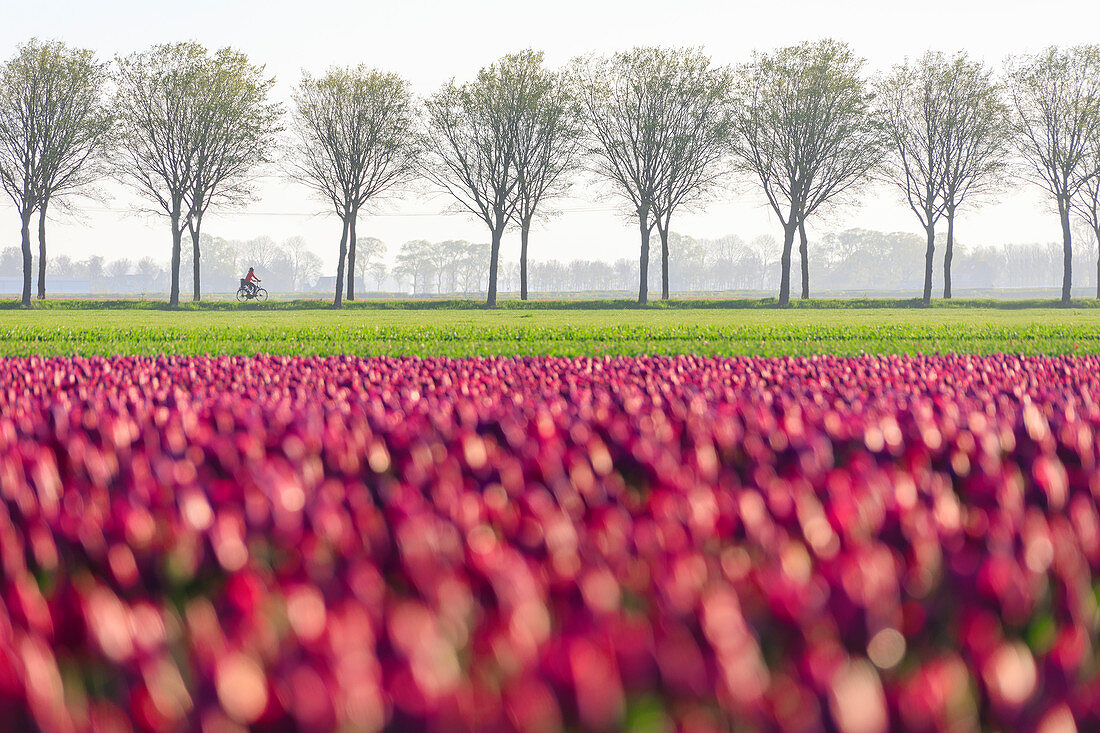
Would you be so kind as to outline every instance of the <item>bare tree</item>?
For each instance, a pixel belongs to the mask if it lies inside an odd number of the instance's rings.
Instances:
[[[402,244],[396,258],[394,274],[399,280],[411,280],[412,292],[415,295],[427,292],[427,281],[435,272],[434,266],[430,261],[429,252],[433,249],[433,245],[425,240],[412,240]]]
[[[280,248],[273,238],[267,235],[262,235],[248,240],[240,245],[238,250],[243,264],[265,271],[269,269],[271,265],[278,257]]]
[[[251,65],[244,54],[229,48],[222,48],[205,64],[201,94],[194,102],[198,121],[193,127],[194,171],[185,201],[189,214],[186,221],[192,239],[193,301],[201,301],[200,261],[200,234],[203,217],[212,203],[227,205],[242,205],[253,199],[251,176],[257,167],[269,162],[276,135],[280,132],[281,105],[266,100],[275,79],[263,77],[264,67]]]
[[[741,69],[738,82],[734,154],[737,167],[758,179],[769,204],[785,229],[780,264],[779,306],[790,305],[790,264],[795,234],[807,219],[823,207],[841,199],[865,181],[868,174],[881,162],[884,142],[879,124],[871,112],[871,95],[862,76],[863,62],[844,44],[828,39],[780,49],[769,54],[759,53]],[[808,263],[804,261],[802,297],[808,297]]]
[[[153,202],[152,212],[168,216],[172,233],[170,305],[174,307],[179,305],[181,250],[182,236],[191,212],[188,198],[195,184],[199,152],[196,145],[202,120],[209,59],[206,49],[196,42],[159,45],[119,60],[116,99],[121,155],[118,165],[119,178]]]
[[[32,111],[39,134],[38,234],[39,246],[37,297],[44,300],[46,293],[46,219],[51,201],[65,203],[73,194],[90,193],[90,184],[104,175],[112,121],[104,99],[104,90],[109,74],[107,65],[96,61],[92,51],[71,48],[60,42],[45,43],[33,40],[19,48],[17,66],[25,73],[33,68],[40,81],[38,104]]]
[[[373,266],[384,258],[387,251],[387,245],[380,239],[373,237],[367,237],[357,243],[358,250],[355,261],[355,277],[359,278],[362,282],[366,282],[367,273]]]
[[[294,93],[294,128],[298,138],[289,173],[329,203],[343,224],[339,250],[334,308],[342,307],[345,270],[348,278],[348,299],[354,299],[356,220],[361,209],[370,201],[386,195],[410,178],[416,166],[415,111],[412,96],[406,81],[397,75],[361,66],[347,69],[334,68],[318,79],[305,74]]]
[[[421,168],[423,175],[455,199],[459,207],[471,213],[485,223],[491,234],[488,287],[486,306],[496,306],[500,243],[507,224],[515,216],[520,200],[516,193],[518,182],[518,146],[525,113],[530,108],[542,71],[532,60],[534,51],[504,56],[492,65],[481,69],[473,82],[459,85],[452,80],[425,101],[428,118],[422,145],[426,152]]]
[[[373,263],[368,270],[375,285],[375,290],[381,291],[384,283],[389,274],[389,271],[385,263],[380,261]]]
[[[138,261],[136,268],[137,273],[141,279],[141,286],[143,290],[151,290],[159,274],[161,274],[162,268],[155,260],[150,257],[144,257]]]
[[[26,47],[4,65],[0,74],[0,184],[15,205],[21,221],[21,248],[23,276],[22,306],[31,306],[32,260],[30,221],[39,204],[43,173],[43,143],[45,132],[42,128],[42,112],[48,96],[46,70],[36,62],[36,53]]]
[[[695,52],[676,49],[640,47],[608,57],[591,56],[575,60],[570,68],[574,94],[579,102],[587,135],[587,158],[593,174],[610,183],[613,192],[627,203],[630,217],[636,218],[641,240],[639,263],[639,305],[648,303],[649,256],[651,233],[658,220],[658,208],[666,171],[674,154],[676,127],[671,121],[680,111],[675,102],[679,89],[680,58]]]
[[[954,251],[954,225],[957,211],[964,203],[988,196],[1002,185],[1008,165],[1008,149],[1010,136],[1007,123],[1008,111],[1000,97],[1000,91],[990,71],[981,64],[968,59],[965,53],[959,53],[949,60],[941,60],[940,72],[945,76],[944,158],[943,199],[947,224],[947,234],[944,256],[944,298],[952,298],[951,268]]]
[[[894,67],[890,75],[879,83],[878,90],[881,111],[893,148],[887,177],[902,191],[910,207],[918,218],[926,234],[925,269],[922,302],[927,306],[931,301],[936,225],[947,208],[945,194],[948,167],[949,123],[952,83],[948,59],[941,53],[928,52],[915,64],[906,63]]]
[[[131,272],[132,264],[130,260],[125,258],[120,258],[109,263],[106,268],[106,275],[117,285],[125,285],[124,280]],[[119,288],[120,293],[125,288]]]
[[[1012,111],[1013,138],[1018,151],[1026,163],[1027,177],[1045,189],[1055,200],[1063,235],[1063,272],[1061,300],[1064,305],[1070,303],[1072,276],[1072,237],[1070,214],[1083,187],[1100,173],[1096,167],[1100,159],[1095,153],[1100,130],[1100,46],[1080,45],[1064,49],[1052,46],[1034,55],[1011,59],[1008,64],[1007,83]]]
[[[528,250],[530,227],[536,214],[549,200],[564,195],[570,186],[569,173],[577,163],[581,131],[578,125],[569,87],[565,78],[543,68],[543,53],[528,50],[519,55],[519,62],[531,65],[531,89],[517,129],[515,207],[512,218],[520,228],[521,247],[520,260],[520,300],[528,300]]]
[[[316,280],[320,274],[322,266],[321,258],[309,248],[303,237],[297,236],[287,239],[283,246],[290,264],[291,271],[289,274],[293,289],[297,291],[307,290]]]
[[[1100,175],[1093,175],[1084,181],[1079,191],[1079,195],[1073,199],[1072,205],[1073,210],[1087,227],[1096,245],[1100,248]],[[1100,300],[1100,256],[1098,256],[1096,262],[1097,284],[1096,297]],[[1091,162],[1088,167],[1100,170],[1100,160]],[[1096,154],[1100,155],[1100,149]]]
[[[669,154],[664,157],[664,163],[654,202],[655,224],[661,239],[662,299],[669,299],[669,237],[671,216],[679,209],[699,204],[718,187],[728,171],[721,164],[731,150],[733,127],[731,104],[735,78],[730,69],[714,66],[709,58],[699,51],[682,49],[665,68],[674,75],[669,101],[672,106],[666,123],[672,128]]]

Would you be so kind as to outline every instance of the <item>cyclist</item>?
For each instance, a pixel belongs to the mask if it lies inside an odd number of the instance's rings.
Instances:
[[[254,297],[258,291],[257,283],[261,282],[261,279],[256,276],[253,267],[250,267],[246,276],[247,277],[241,279],[241,286],[245,288],[251,297]]]

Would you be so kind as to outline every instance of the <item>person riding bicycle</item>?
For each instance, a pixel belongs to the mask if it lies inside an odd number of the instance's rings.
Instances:
[[[250,267],[246,276],[247,277],[241,279],[241,287],[245,289],[249,294],[251,296],[255,296],[258,291],[257,283],[261,282],[261,279],[256,276],[253,267]]]

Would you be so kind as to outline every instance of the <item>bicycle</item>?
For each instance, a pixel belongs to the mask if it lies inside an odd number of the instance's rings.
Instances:
[[[236,298],[238,302],[243,302],[253,300],[260,302],[265,302],[268,297],[268,293],[265,288],[259,287],[254,289],[241,285],[236,293]]]

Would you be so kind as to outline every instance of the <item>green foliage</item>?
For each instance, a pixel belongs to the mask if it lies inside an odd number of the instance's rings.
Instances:
[[[685,353],[722,356],[948,352],[1049,354],[1060,353],[1100,353],[1100,315],[1095,310],[983,308],[973,302],[930,309],[883,309],[882,302],[866,301],[813,301],[799,309],[777,310],[773,301],[732,301],[743,307],[729,308],[730,301],[699,302],[646,309],[624,307],[625,302],[608,302],[602,311],[582,302],[505,302],[499,310],[482,310],[470,304],[443,301],[358,303],[343,311],[320,310],[316,301],[297,301],[247,309],[230,303],[195,304],[182,311],[166,311],[162,304],[127,302],[104,303],[115,308],[96,310],[74,308],[72,302],[54,301],[48,309],[0,311],[0,354],[7,356],[125,354],[322,354],[449,356],[534,355],[589,356]]]

